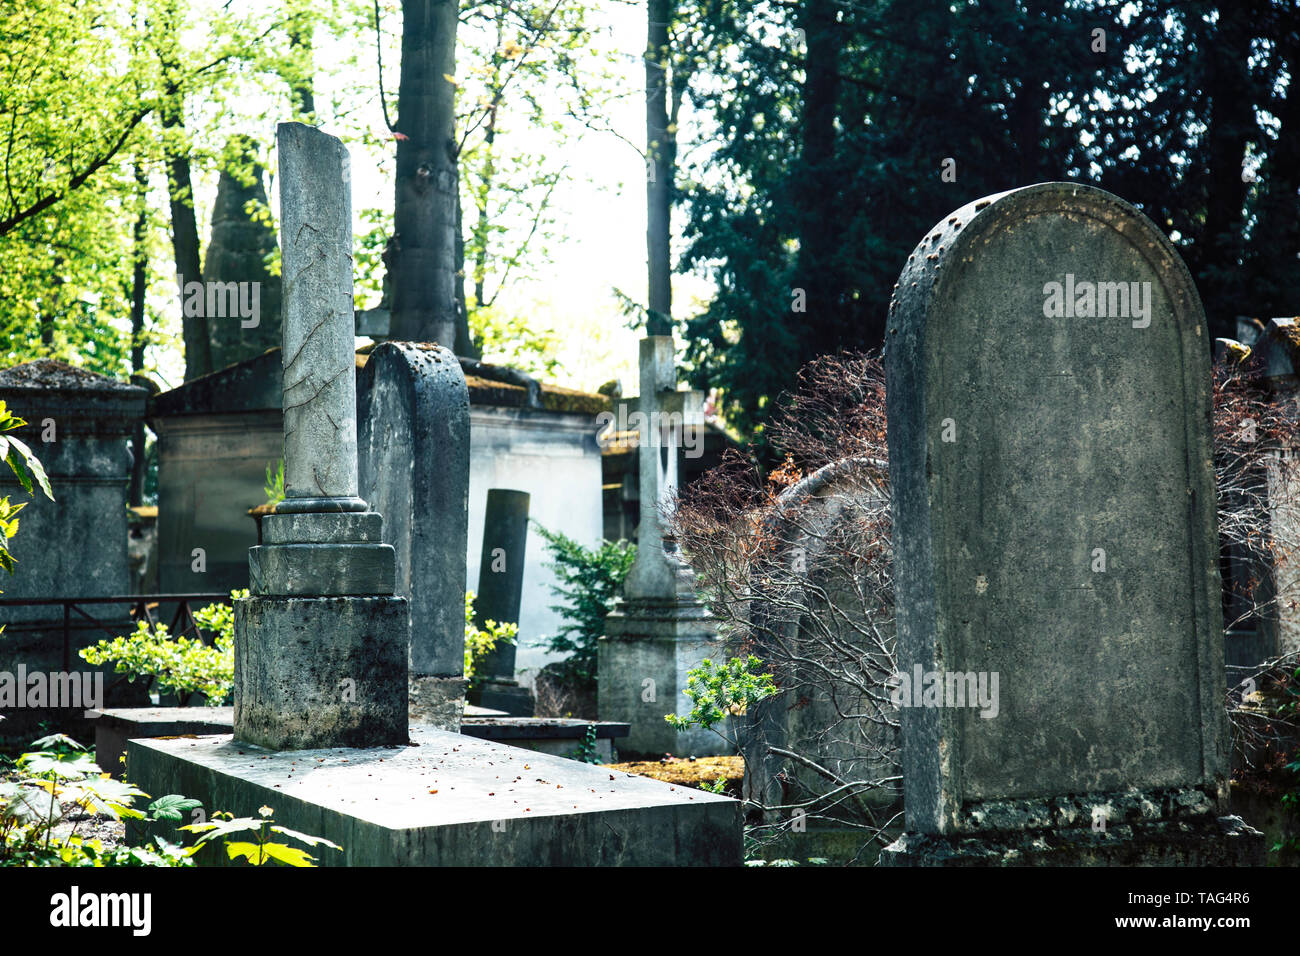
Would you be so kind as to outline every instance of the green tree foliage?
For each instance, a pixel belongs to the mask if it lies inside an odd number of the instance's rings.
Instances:
[[[273,121],[296,112],[288,105],[307,80],[311,61],[303,0],[234,9],[228,4],[202,9],[179,0],[89,0],[72,4],[47,0],[26,0],[0,9],[0,134],[8,146],[0,156],[0,253],[7,265],[0,279],[0,364],[51,356],[121,379],[131,370],[131,297],[137,247],[134,226],[144,212],[140,249],[149,262],[150,314],[134,343],[177,349],[181,322],[174,277],[182,257],[187,280],[197,280],[198,234],[190,189],[175,180],[181,166],[192,187],[201,176],[232,165],[225,153],[232,133],[245,132],[268,145]],[[347,30],[352,23],[345,0],[321,0],[310,7],[315,32]],[[157,354],[146,370],[157,373]]]
[[[533,276],[550,260],[549,245],[555,238],[552,196],[568,172],[563,157],[579,129],[599,124],[612,89],[608,58],[595,47],[590,3],[586,0],[463,0],[459,38],[457,114],[465,294],[471,332],[484,359],[551,376],[559,369],[553,354],[556,335],[550,330],[532,328],[531,317],[513,309],[500,295]]]
[[[558,583],[550,588],[563,602],[552,607],[567,623],[545,641],[544,646],[550,652],[568,655],[567,667],[579,681],[595,681],[597,642],[604,633],[605,620],[634,561],[635,546],[625,541],[602,541],[597,548],[587,548],[560,532],[549,530],[534,522],[534,526],[545,541],[553,560],[547,567],[554,571]]]
[[[684,717],[673,714],[666,715],[665,720],[676,729],[685,730],[697,725],[704,729],[712,729],[728,717],[745,715],[750,707],[779,692],[772,673],[760,673],[763,661],[751,654],[744,657],[731,657],[721,665],[717,665],[710,659],[703,659],[699,665],[688,672],[687,686],[684,692],[692,703],[692,711]]]
[[[692,73],[690,97],[701,126],[677,182],[689,243],[679,267],[709,273],[718,291],[706,310],[681,322],[694,385],[722,387],[732,421],[752,434],[767,420],[775,396],[793,385],[795,371],[816,354],[881,345],[893,282],[916,241],[946,213],[982,195],[1046,180],[1073,179],[1107,188],[1140,206],[1179,245],[1202,291],[1214,334],[1224,334],[1236,314],[1293,314],[1297,279],[1300,92],[1290,80],[1300,57],[1300,10],[1284,0],[1250,0],[1240,4],[1017,0],[954,4],[941,0],[802,0],[792,3],[701,0],[682,9],[674,40]]]

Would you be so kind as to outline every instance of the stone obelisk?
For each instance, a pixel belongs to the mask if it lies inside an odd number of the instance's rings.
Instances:
[[[278,126],[283,294],[283,379],[285,498],[262,522],[262,545],[250,549],[250,597],[235,606],[236,631],[234,729],[237,740],[278,750],[343,746],[360,747],[407,743],[407,675],[410,620],[406,599],[394,596],[394,548],[381,542],[382,520],[358,495],[356,396],[352,287],[352,225],[348,153],[340,140],[300,123]]]

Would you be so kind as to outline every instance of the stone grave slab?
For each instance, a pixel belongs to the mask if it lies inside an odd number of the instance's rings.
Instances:
[[[255,817],[260,806],[272,806],[278,824],[335,841],[344,852],[320,850],[319,865],[376,866],[739,866],[742,858],[740,804],[735,800],[541,753],[415,725],[411,727],[412,746],[275,752],[235,742],[230,735],[130,741],[128,761],[132,781],[150,794],[203,794],[207,811],[222,810]]]

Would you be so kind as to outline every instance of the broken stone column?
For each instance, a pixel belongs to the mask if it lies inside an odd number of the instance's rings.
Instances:
[[[624,594],[606,619],[606,634],[598,644],[598,712],[601,720],[631,723],[631,733],[619,750],[632,754],[716,755],[733,749],[717,732],[694,727],[680,732],[665,721],[666,714],[687,715],[693,707],[684,694],[688,671],[706,657],[716,657],[722,650],[715,623],[694,592],[692,572],[675,556],[664,551],[662,510],[670,505],[677,483],[678,450],[683,446],[684,430],[703,425],[701,392],[678,391],[672,336],[651,336],[640,342],[640,394],[637,405],[640,519],[636,558],[624,584]],[[735,739],[728,720],[726,735]]]
[[[385,515],[383,540],[396,550],[396,592],[409,601],[411,624],[409,647],[409,721],[458,733],[467,691],[463,671],[470,440],[469,395],[460,363],[448,349],[425,343],[387,342],[372,350],[358,375],[361,488],[366,498]]]
[[[284,290],[283,377],[285,500],[262,523],[262,545],[249,549],[250,598],[236,603],[235,738],[275,750],[407,743],[407,649],[410,617],[406,599],[394,595],[394,549],[382,541],[382,520],[358,495],[357,438],[352,303],[351,215],[348,153],[339,140],[299,123],[278,126]]]
[[[529,493],[504,489],[488,489],[475,611],[475,624],[481,628],[487,621],[518,624],[522,597],[523,572],[528,529]],[[482,663],[483,677],[473,695],[474,703],[485,708],[503,711],[511,716],[532,716],[534,703],[528,688],[520,686],[515,677],[517,644],[498,644]]]

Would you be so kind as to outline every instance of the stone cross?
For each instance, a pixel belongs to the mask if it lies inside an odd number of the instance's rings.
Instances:
[[[355,359],[353,341],[350,190],[347,152],[339,140],[303,124],[289,123],[278,126],[283,264],[283,338],[286,499],[262,521],[262,545],[250,549],[250,598],[236,603],[235,734],[239,740],[278,750],[405,743],[407,738],[407,664],[410,618],[406,599],[395,596],[394,548],[382,542],[382,520],[358,495]]]
[[[685,429],[703,425],[702,396],[698,391],[678,391],[673,338],[669,335],[641,339],[639,355],[640,391],[638,402],[639,525],[637,555],[623,587],[628,597],[673,599],[678,593],[678,567],[664,552],[662,510],[670,504],[678,483],[678,451],[683,445]]]
[[[1051,182],[988,197],[946,216],[919,244],[902,272],[887,324],[888,426],[893,511],[900,706],[907,834],[881,857],[885,863],[942,863],[977,856],[984,862],[1222,862],[1254,846],[1248,838],[1225,844],[1218,820],[1227,780],[1223,634],[1211,438],[1209,353],[1204,314],[1191,277],[1169,241],[1133,207],[1100,189]]]
[[[704,425],[700,392],[677,390],[672,336],[649,336],[640,342],[640,395],[637,404],[640,520],[636,558],[622,589],[624,593],[606,619],[606,632],[598,644],[598,711],[601,719],[631,723],[631,732],[620,747],[626,754],[661,755],[666,752],[706,756],[731,750],[723,736],[697,728],[678,732],[664,720],[665,714],[689,714],[691,705],[683,692],[689,670],[718,652],[717,626],[694,592],[690,570],[664,551],[661,509],[670,504],[677,484],[678,450],[683,447],[686,429]]]

